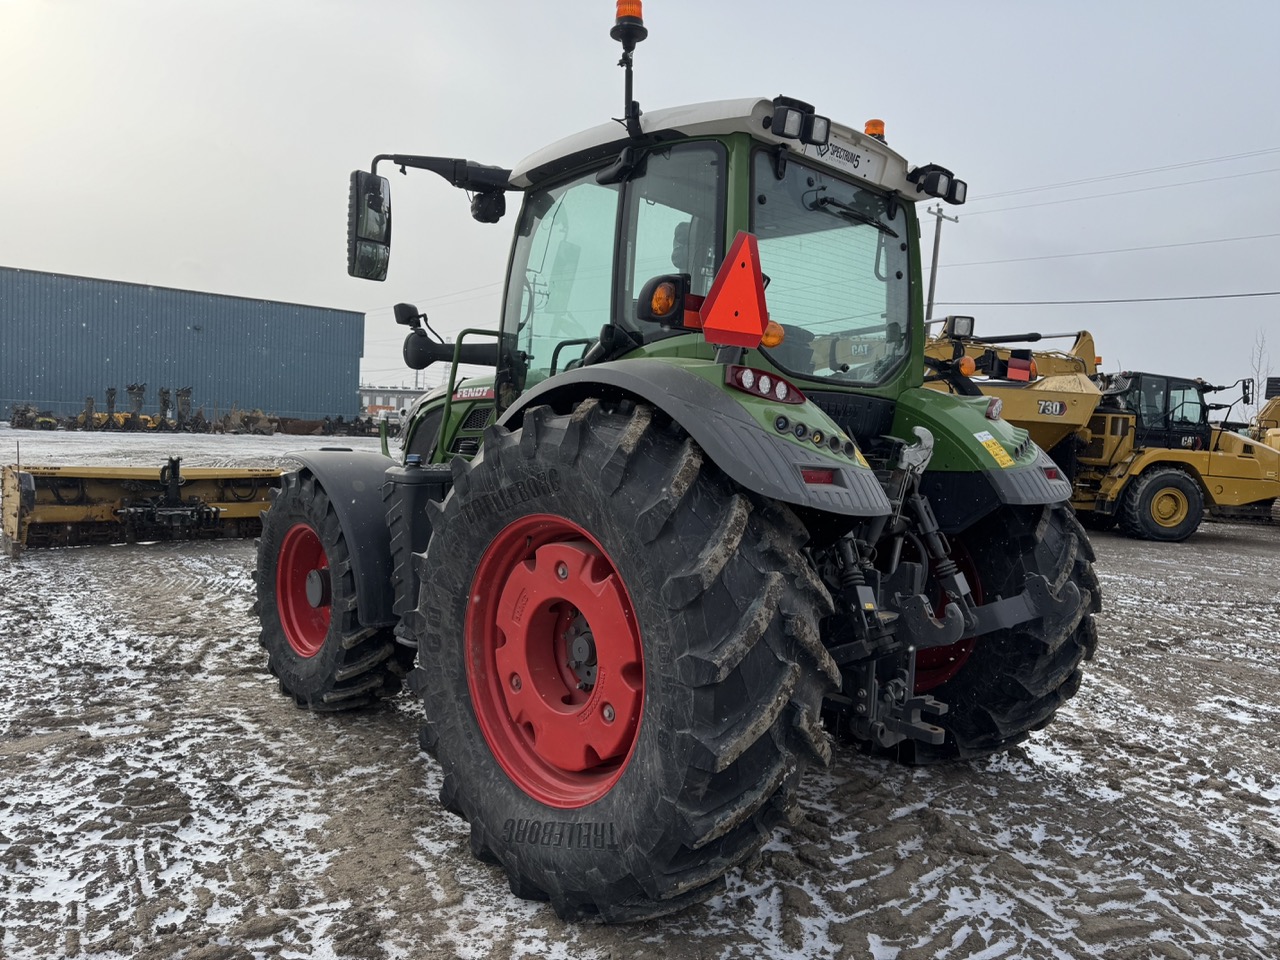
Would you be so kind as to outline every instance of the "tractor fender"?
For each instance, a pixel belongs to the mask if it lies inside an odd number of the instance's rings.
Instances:
[[[523,394],[502,416],[499,423],[512,429],[520,425],[526,410],[543,404],[565,414],[578,402],[590,398],[639,401],[659,409],[687,432],[714,464],[740,486],[770,499],[852,518],[888,516],[892,509],[881,485],[869,468],[851,461],[839,462],[765,429],[727,390],[670,362],[654,359],[636,359],[577,368],[559,374]],[[800,468],[830,468],[840,473],[836,483],[805,483]],[[808,403],[802,415],[813,425],[829,433],[839,429],[816,405]]]
[[[934,457],[921,480],[921,491],[929,500],[942,530],[948,534],[958,533],[1004,505],[1034,506],[1068,502],[1072,491],[1071,483],[1048,455],[1031,441],[1028,431],[986,417],[987,398],[958,397],[923,388],[906,390],[898,399],[892,433],[896,436],[907,436],[915,426],[925,426],[935,437]]]
[[[311,474],[324,489],[334,509],[349,547],[360,623],[363,627],[373,628],[391,625],[398,621],[392,610],[394,600],[390,538],[382,492],[386,471],[396,463],[382,454],[341,448],[323,448],[289,455],[301,463],[301,470]]]

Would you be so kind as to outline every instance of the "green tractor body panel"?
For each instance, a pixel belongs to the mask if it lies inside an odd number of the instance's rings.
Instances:
[[[990,420],[986,415],[990,399],[985,397],[963,397],[912,388],[904,391],[898,398],[893,430],[894,436],[909,437],[914,427],[925,427],[932,433],[935,443],[930,469],[945,472],[985,472],[1011,469],[1035,463],[1035,446],[1029,440],[1027,432],[1000,419]]]

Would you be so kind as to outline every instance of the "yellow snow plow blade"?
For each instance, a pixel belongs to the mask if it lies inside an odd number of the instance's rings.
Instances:
[[[3,514],[3,542],[11,556],[17,556],[24,548],[143,541],[257,536],[261,529],[260,512],[269,508],[270,490],[278,486],[281,470],[274,468],[180,468],[180,458],[171,458],[163,468],[10,465],[0,468],[0,508]]]

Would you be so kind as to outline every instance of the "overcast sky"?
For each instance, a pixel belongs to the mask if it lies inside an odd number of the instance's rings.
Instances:
[[[403,335],[389,309],[398,300],[416,301],[441,331],[495,326],[513,216],[494,226],[471,221],[465,195],[430,174],[393,175],[397,231],[389,279],[381,285],[348,278],[344,267],[348,173],[382,152],[450,155],[509,167],[545,143],[620,114],[623,89],[610,0],[360,0],[48,0],[0,0],[0,265],[359,310],[368,314],[363,379],[378,384],[414,383],[398,356]],[[636,49],[636,97],[644,108],[744,96],[793,95],[857,129],[870,116],[885,119],[889,143],[914,163],[941,162],[970,184],[970,199],[943,228],[935,314],[972,313],[985,333],[1094,331],[1106,369],[1145,369],[1228,382],[1250,374],[1254,341],[1265,332],[1273,373],[1280,373],[1280,296],[1239,296],[1280,291],[1280,2],[1196,2],[777,2],[773,0],[648,0],[644,13],[651,37]],[[1115,304],[984,305],[980,302],[1204,298]],[[934,219],[925,216],[926,268]]]

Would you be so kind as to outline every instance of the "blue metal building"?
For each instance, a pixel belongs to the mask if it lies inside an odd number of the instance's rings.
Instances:
[[[15,405],[30,404],[61,417],[83,410],[86,396],[94,395],[98,411],[105,409],[106,389],[117,387],[117,410],[128,410],[127,386],[140,382],[148,385],[143,413],[157,412],[159,388],[192,387],[192,409],[202,408],[210,420],[235,408],[310,419],[357,415],[360,409],[359,372],[364,340],[364,313],[0,267],[0,418],[7,419]]]

